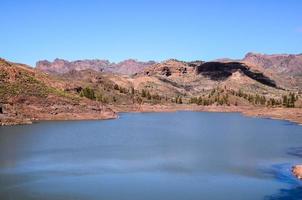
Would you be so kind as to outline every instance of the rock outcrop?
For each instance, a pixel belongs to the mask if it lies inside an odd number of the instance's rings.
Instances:
[[[167,77],[172,76],[180,76],[186,74],[190,74],[194,73],[195,67],[194,69],[195,66],[192,62],[191,65],[189,63],[181,61],[175,59],[171,59],[166,61],[165,61],[151,66],[144,69],[143,74],[149,76],[158,75],[162,75]]]
[[[302,165],[297,165],[293,167],[292,170],[293,174],[299,179],[302,179]]]

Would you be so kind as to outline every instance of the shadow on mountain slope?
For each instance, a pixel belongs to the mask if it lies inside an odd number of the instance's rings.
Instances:
[[[261,72],[253,71],[246,65],[238,62],[230,62],[226,63],[216,62],[207,62],[200,65],[196,67],[196,72],[210,78],[212,80],[218,81],[221,80],[221,81],[225,80],[233,74],[234,72],[239,71],[250,78],[255,80],[265,85],[276,88],[277,86],[274,80],[273,80],[266,76],[262,73]]]

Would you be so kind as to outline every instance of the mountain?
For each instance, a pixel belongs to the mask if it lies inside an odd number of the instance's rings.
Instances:
[[[291,86],[301,90],[302,88],[302,54],[277,54],[271,55],[255,53],[248,53],[242,60],[244,63],[262,68],[263,68],[263,71],[274,74],[276,75],[275,79],[279,79],[280,83],[283,82],[283,85],[286,85],[287,87],[291,87]]]
[[[64,88],[65,91],[79,95],[82,90],[87,87],[91,88],[96,95],[98,100],[114,108],[121,105],[150,104],[158,104],[162,105],[176,103],[181,98],[182,103],[189,104],[192,98],[202,97],[210,105],[216,105],[218,100],[225,101],[223,104],[234,105],[249,105],[254,104],[243,97],[240,97],[236,94],[241,90],[247,94],[256,95],[265,95],[267,99],[272,98],[281,98],[282,94],[287,94],[287,92],[279,88],[274,81],[260,72],[249,68],[243,64],[239,63],[223,63],[195,61],[193,62],[186,62],[175,60],[168,60],[145,68],[143,71],[131,76],[122,76],[112,73],[97,72],[92,70],[84,70],[78,71],[74,70],[64,74],[58,74],[54,76],[59,80],[69,82],[69,86]]]
[[[286,90],[291,90],[296,91],[292,83],[285,78],[287,76],[276,74],[271,70],[267,70],[262,67],[242,61],[235,61],[229,60],[209,62],[199,61],[186,62],[172,59],[158,63],[141,65],[137,65],[138,62],[134,60],[129,60],[119,63],[120,69],[128,71],[134,71],[137,73],[131,73],[131,76],[120,76],[121,72],[111,66],[106,68],[93,66],[91,63],[96,63],[100,66],[105,63],[109,66],[110,61],[102,61],[98,60],[90,61],[81,61],[69,62],[61,60],[55,60],[50,66],[43,67],[39,64],[39,70],[43,70],[47,72],[51,69],[60,69],[56,71],[61,73],[50,73],[65,81],[75,84],[72,88],[82,88],[88,86],[94,89],[104,97],[109,103],[121,103],[126,104],[133,101],[133,97],[124,92],[115,91],[113,88],[115,84],[130,92],[131,87],[138,93],[141,93],[143,89],[153,95],[159,95],[163,99],[168,99],[170,102],[178,96],[182,96],[185,101],[189,101],[190,97],[205,96],[217,88],[226,88],[231,91],[237,91],[241,90],[253,95],[257,94],[266,96],[266,98],[279,98],[288,93]],[[248,104],[250,103],[238,99],[237,104]],[[143,101],[151,103],[150,98]],[[135,98],[139,97],[139,94],[135,95]]]
[[[203,61],[186,62],[175,60],[168,60],[147,68],[142,72],[133,77],[136,87],[140,89],[147,88],[153,92],[159,91],[158,92],[163,94],[180,95],[185,97],[183,98],[194,96],[207,95],[217,88],[228,88],[226,89],[237,91],[241,89],[250,93],[277,95],[285,92],[276,84],[274,80],[261,72],[242,63],[236,62],[225,63],[217,62],[201,62]]]
[[[296,54],[298,55],[290,54],[279,54],[271,55],[255,53],[249,53],[243,58],[243,62],[262,67],[265,69],[269,69],[273,70],[278,73],[280,73],[292,75],[302,75],[302,54]]]
[[[279,54],[271,55],[256,53],[249,53],[241,60],[234,60],[226,58],[218,59],[212,62],[223,63],[243,63],[250,67],[251,67],[260,71],[264,74],[271,76],[280,87],[287,88],[293,88],[297,89],[302,88],[302,54]],[[131,59],[127,60],[117,63],[113,63],[107,60],[86,60],[68,61],[61,59],[55,59],[52,63],[46,60],[42,61],[38,61],[36,64],[36,69],[45,72],[55,74],[61,74],[69,72],[74,70],[79,71],[89,69],[100,72],[104,72],[125,75],[133,75],[141,72],[145,69],[154,65],[159,64],[153,61],[146,62],[142,62],[135,60]]]
[[[70,62],[66,60],[60,59],[56,59],[52,62],[45,60],[36,62],[36,69],[46,72],[51,73],[56,73],[60,74],[69,72],[73,70],[79,71],[82,70],[90,69],[95,71],[104,72],[108,72],[127,75],[131,75],[137,73],[141,71],[145,68],[154,64],[156,63],[153,61],[145,62],[141,62],[136,60],[130,59],[117,63],[112,63],[107,60],[97,60],[99,59],[91,60],[82,60],[72,61]]]

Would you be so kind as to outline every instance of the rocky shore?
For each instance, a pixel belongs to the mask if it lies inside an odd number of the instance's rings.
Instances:
[[[32,106],[31,110],[25,110],[28,114],[27,116],[17,115],[4,114],[0,114],[0,126],[5,126],[31,124],[36,121],[40,121],[65,120],[97,120],[114,119],[118,117],[118,114],[109,108],[95,106],[91,106],[87,109],[83,109],[83,107],[75,106],[74,108],[64,109],[64,112],[60,111],[60,109],[54,108],[49,110],[46,108],[42,113],[41,108],[42,107],[34,108]]]
[[[10,126],[17,125],[32,124],[32,121],[29,119],[15,118],[9,117],[2,115],[0,115],[0,126]]]

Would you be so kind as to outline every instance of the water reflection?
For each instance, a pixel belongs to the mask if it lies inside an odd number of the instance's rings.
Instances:
[[[287,152],[288,155],[296,156],[297,157],[302,158],[302,147],[291,147],[293,148],[289,148]]]

